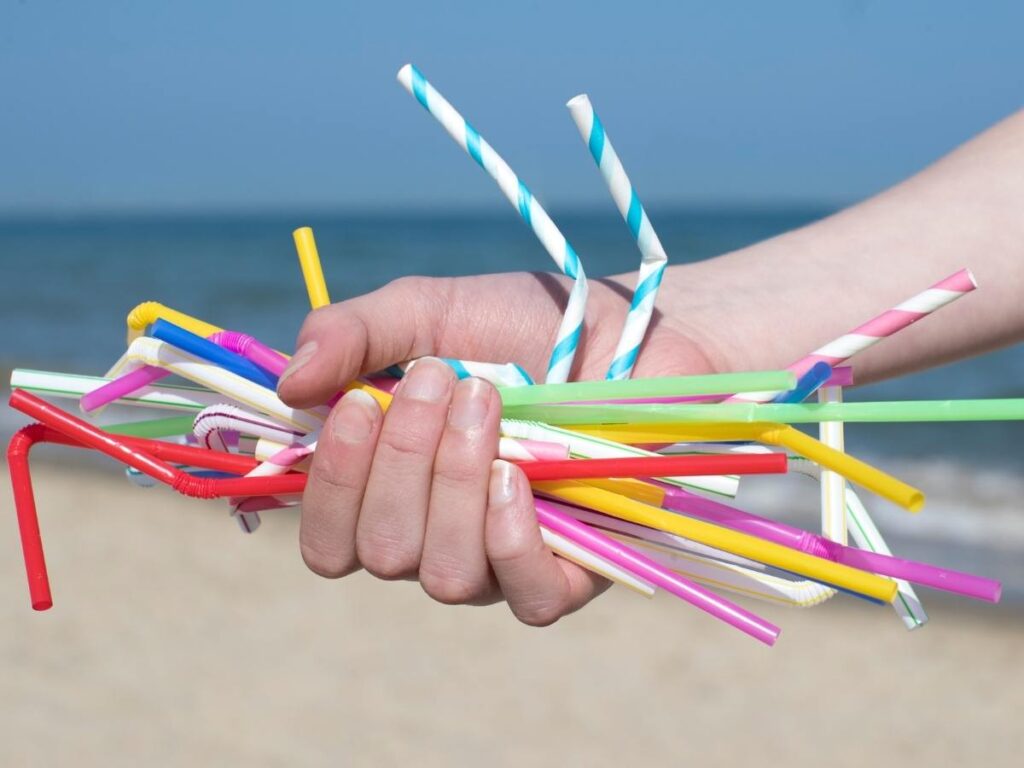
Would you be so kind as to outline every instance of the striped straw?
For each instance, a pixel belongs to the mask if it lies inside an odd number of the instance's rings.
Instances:
[[[818,349],[786,368],[799,377],[806,373],[816,362],[825,362],[834,367],[842,364],[856,354],[865,350],[937,310],[951,303],[977,288],[977,284],[969,269],[962,269],[929,288]],[[754,392],[737,394],[725,402],[745,401],[768,402],[779,392]]]
[[[599,119],[587,95],[583,94],[568,101],[567,106],[603,177],[620,212],[630,229],[642,255],[636,286],[622,332],[606,377],[611,380],[629,378],[637,358],[653,313],[656,296],[667,264],[667,255]]]
[[[408,63],[398,72],[398,80],[496,182],[501,190],[531,228],[560,270],[574,281],[548,366],[546,381],[556,383],[567,382],[581,335],[588,292],[587,280],[579,257],[540,204],[507,164],[486,141],[424,77],[420,71]]]

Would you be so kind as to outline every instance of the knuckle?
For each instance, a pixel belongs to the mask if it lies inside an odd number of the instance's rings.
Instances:
[[[471,461],[456,461],[446,460],[435,465],[434,472],[434,483],[446,489],[462,491],[467,486],[471,485],[475,486],[485,475],[477,464]]]
[[[432,459],[435,448],[434,442],[421,423],[414,425],[393,426],[382,433],[377,450],[386,460],[402,462],[411,459]]]
[[[363,567],[374,576],[380,579],[390,581],[404,579],[417,574],[419,563],[419,553],[410,547],[378,535],[369,534],[357,536],[357,556]]]
[[[342,555],[333,555],[325,552],[317,546],[301,542],[300,549],[303,560],[308,569],[315,574],[324,578],[331,579],[341,578],[359,570],[359,566],[355,558]]]
[[[452,573],[440,573],[420,567],[419,580],[422,588],[431,598],[438,602],[449,605],[459,605],[472,602],[482,597],[486,591],[486,584],[480,579],[475,579],[468,576]]]
[[[545,627],[554,624],[565,614],[564,606],[561,601],[543,600],[512,607],[513,613],[520,622],[531,627]]]
[[[336,467],[332,467],[321,461],[314,461],[310,467],[309,474],[310,482],[324,486],[345,498],[358,494],[362,495],[364,482],[357,478],[349,475]]]

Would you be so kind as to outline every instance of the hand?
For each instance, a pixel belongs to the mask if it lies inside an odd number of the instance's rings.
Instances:
[[[427,594],[443,603],[480,605],[505,599],[518,619],[530,625],[546,625],[584,605],[608,585],[603,579],[551,553],[542,542],[526,476],[512,464],[496,460],[501,403],[493,386],[479,379],[457,380],[451,368],[436,359],[418,362],[404,378],[386,415],[368,395],[352,391],[337,403],[323,429],[303,500],[300,536],[301,553],[310,570],[328,578],[341,577],[363,568],[381,579],[418,579]],[[323,403],[358,375],[382,369],[394,363],[430,355],[496,362],[517,362],[541,381],[567,294],[566,283],[550,275],[515,274],[451,279],[403,278],[374,293],[312,312],[299,335],[296,354],[278,386],[281,398],[296,408]],[[585,326],[573,378],[601,378],[610,361],[628,305],[628,291],[612,283],[593,281]],[[711,367],[687,335],[662,318],[654,322],[636,373],[650,375],[707,371]]]

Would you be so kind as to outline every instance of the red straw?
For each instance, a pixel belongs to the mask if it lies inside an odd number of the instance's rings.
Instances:
[[[524,462],[519,465],[530,481],[573,479],[578,478],[615,478],[701,476],[782,473],[787,472],[787,456],[781,453],[764,454],[737,454],[666,456]]]
[[[40,421],[43,425],[31,425],[16,433],[9,446],[8,459],[33,609],[45,610],[52,606],[51,596],[28,463],[28,453],[36,442],[51,442],[98,450],[134,468],[188,496],[207,499],[236,496],[279,496],[302,493],[308,477],[301,473],[256,477],[220,478],[198,478],[169,464],[165,460],[236,473],[248,473],[258,464],[253,459],[215,451],[142,438],[112,435],[23,390],[13,390],[10,399],[11,406]],[[757,455],[670,456],[535,462],[525,462],[520,465],[531,480],[550,480],[593,477],[644,477],[785,472],[787,458],[782,454]]]

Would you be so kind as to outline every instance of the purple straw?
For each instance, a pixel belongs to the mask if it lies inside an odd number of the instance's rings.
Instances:
[[[992,603],[999,602],[1001,595],[1001,582],[970,574],[941,568],[933,565],[854,548],[788,525],[761,517],[660,482],[653,481],[666,492],[662,506],[672,511],[697,517],[819,557],[884,576],[903,579],[916,584]]]

